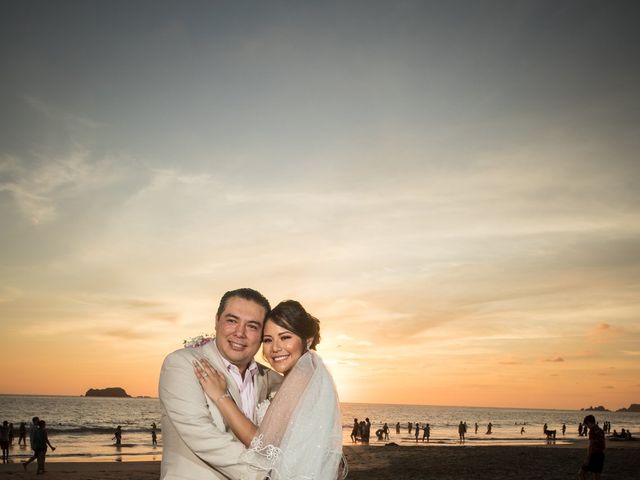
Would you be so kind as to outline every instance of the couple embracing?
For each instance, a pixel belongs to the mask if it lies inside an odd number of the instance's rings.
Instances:
[[[168,355],[161,369],[159,388],[162,416],[163,448],[161,480],[256,479],[291,480],[295,479],[336,480],[346,476],[346,465],[342,455],[342,433],[340,409],[333,379],[314,349],[320,339],[319,322],[296,301],[289,300],[280,303],[272,310],[266,298],[255,290],[245,288],[227,292],[222,298],[216,315],[215,340],[193,348],[184,348]],[[254,362],[254,357],[262,344],[263,355],[273,369]]]

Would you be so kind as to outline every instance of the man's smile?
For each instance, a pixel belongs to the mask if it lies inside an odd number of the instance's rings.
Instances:
[[[232,349],[235,350],[239,351],[244,350],[247,346],[244,344],[229,340],[228,342]]]

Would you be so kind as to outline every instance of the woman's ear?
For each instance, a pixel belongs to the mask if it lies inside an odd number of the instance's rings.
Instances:
[[[306,340],[306,344],[307,350],[309,349],[313,341],[313,340],[314,339],[310,338]]]

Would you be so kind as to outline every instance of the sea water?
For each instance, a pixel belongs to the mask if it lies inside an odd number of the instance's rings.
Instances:
[[[31,453],[27,434],[27,447],[18,446],[18,428],[21,420],[30,425],[33,415],[46,420],[51,443],[58,448],[47,455],[48,461],[94,461],[161,460],[162,440],[159,400],[154,398],[106,398],[50,396],[5,396],[0,396],[0,422],[6,420],[14,425],[15,435],[10,454],[13,461],[26,459]],[[354,418],[361,420],[369,418],[372,424],[370,444],[377,445],[393,442],[402,445],[416,445],[415,430],[409,435],[407,427],[408,422],[423,424],[429,423],[431,428],[430,446],[458,444],[458,426],[460,421],[468,423],[466,445],[541,445],[547,442],[542,430],[545,422],[550,429],[557,429],[557,443],[578,438],[577,425],[587,413],[582,411],[519,409],[352,403],[341,403],[344,445],[352,444],[350,437]],[[610,420],[613,429],[629,429],[636,434],[640,431],[640,413],[594,412],[599,424]],[[378,441],[374,432],[387,422],[390,432],[389,440]],[[122,428],[122,446],[115,447],[114,431],[119,424]],[[152,446],[151,435],[152,422],[158,425],[158,446]],[[566,435],[562,437],[561,428],[563,423],[567,425]],[[493,426],[491,435],[486,434],[489,421]],[[398,421],[401,425],[401,432],[397,435],[395,426]],[[418,445],[423,446],[421,428]],[[474,429],[476,421],[479,426],[477,435]],[[525,434],[519,433],[524,425]]]

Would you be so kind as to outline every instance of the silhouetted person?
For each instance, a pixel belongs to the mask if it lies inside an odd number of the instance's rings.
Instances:
[[[357,418],[354,418],[354,422],[351,434],[351,440],[355,443],[357,442],[358,436],[360,430],[360,426]]]
[[[566,430],[566,425],[567,424],[563,423],[562,428],[562,435],[565,436]]]
[[[525,428],[523,427],[525,426],[521,427],[521,432],[520,432],[522,436],[525,432]]]
[[[583,435],[582,422],[580,422],[578,426],[578,432],[579,436],[582,436]]]
[[[119,447],[120,445],[121,447],[122,436],[122,432],[121,427],[122,426],[118,425],[114,433],[114,435],[113,439],[117,440],[116,441],[115,445]]]
[[[412,432],[412,428],[413,426],[411,422],[408,422],[408,433],[411,434]]]
[[[370,421],[368,417],[366,417],[365,420],[365,434],[366,440],[365,438],[366,443],[369,443],[370,437],[371,422]]]
[[[397,422],[396,425],[396,434],[400,434],[400,422]]]
[[[423,442],[425,441],[425,437],[428,444],[429,443],[430,433],[430,426],[428,422],[424,427],[423,430]]]
[[[7,421],[3,421],[2,425],[0,427],[0,448],[2,451],[2,463],[8,463],[9,449],[9,426]]]
[[[157,427],[155,422],[153,422],[151,426],[152,428],[151,434],[152,438],[152,444],[153,446],[157,446],[157,436],[156,429]]]
[[[419,423],[416,422],[415,427],[415,438],[417,444],[419,437]]]
[[[45,462],[47,450],[47,447],[50,447],[52,451],[55,451],[55,447],[52,446],[48,438],[48,433],[46,427],[46,422],[43,420],[39,420],[39,427],[36,431],[35,439],[36,443],[37,451],[37,473],[41,474],[45,472]]]
[[[389,440],[389,428],[387,423],[384,423],[383,429],[384,435],[385,440]]]
[[[458,426],[459,439],[459,443],[462,444],[465,442],[465,433],[466,429],[464,424],[461,420]]]
[[[22,445],[26,446],[26,426],[25,422],[21,422],[19,428],[19,438],[18,445]]]
[[[9,423],[8,427],[9,445],[10,446],[14,445],[13,444],[14,436],[14,428],[13,423]]]
[[[579,473],[581,480],[586,480],[588,472],[592,473],[594,479],[599,480],[603,469],[604,462],[605,436],[603,431],[596,423],[594,415],[588,415],[584,418],[583,422],[589,430],[589,443],[587,460],[582,466]]]
[[[32,417],[32,424],[29,431],[30,442],[30,446],[33,452],[32,456],[25,462],[23,462],[23,466],[25,470],[30,463],[37,459],[37,452],[35,446],[35,437],[36,433],[39,428],[39,417]]]
[[[489,422],[487,426],[487,431],[486,433],[487,435],[492,434],[492,426],[493,426],[491,422]]]

